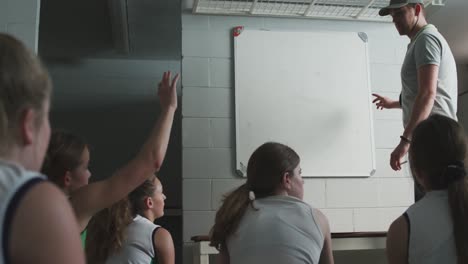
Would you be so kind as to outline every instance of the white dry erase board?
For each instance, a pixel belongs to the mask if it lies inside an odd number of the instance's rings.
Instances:
[[[371,176],[375,170],[375,159],[371,95],[370,86],[367,37],[365,33],[349,32],[286,32],[259,30],[247,30],[240,27],[234,29],[235,98],[236,144],[236,169],[239,174],[246,176],[246,167],[250,156],[257,147],[268,141],[274,141],[286,144],[298,152],[301,158],[302,175],[306,177],[362,177]]]

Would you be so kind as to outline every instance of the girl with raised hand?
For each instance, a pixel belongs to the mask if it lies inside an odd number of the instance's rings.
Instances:
[[[89,149],[85,142],[76,136],[65,132],[57,132],[52,134],[42,172],[62,189],[68,197],[74,209],[81,232],[85,231],[87,224],[93,215],[103,209],[126,197],[129,193],[141,184],[151,175],[159,171],[162,165],[166,152],[168,144],[175,111],[177,107],[177,100],[176,85],[179,77],[178,73],[171,81],[171,72],[165,72],[159,85],[158,93],[161,107],[161,113],[148,138],[136,156],[106,179],[88,184],[88,180],[91,174],[88,169],[89,157]]]

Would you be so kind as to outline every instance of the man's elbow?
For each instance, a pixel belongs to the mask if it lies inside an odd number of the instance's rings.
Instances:
[[[433,102],[435,100],[436,96],[436,91],[429,90],[424,92],[420,94],[421,99],[422,99],[426,102]]]

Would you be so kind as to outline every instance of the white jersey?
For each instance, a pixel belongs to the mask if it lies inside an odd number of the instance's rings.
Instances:
[[[46,178],[37,172],[28,171],[21,167],[12,163],[7,162],[3,160],[0,160],[0,238],[0,264],[6,264],[11,262],[8,252],[9,245],[7,244],[10,239],[11,226],[14,214],[22,199],[27,192],[31,187],[45,179]]]
[[[137,215],[132,222],[126,229],[126,239],[121,250],[118,253],[114,254],[107,259],[106,264],[149,264],[155,256],[153,237],[154,233],[160,226],[155,224],[146,218]]]

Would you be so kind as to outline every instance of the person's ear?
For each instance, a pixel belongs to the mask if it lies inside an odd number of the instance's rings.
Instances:
[[[65,173],[65,174],[63,178],[63,185],[66,189],[67,188],[71,185],[72,177],[71,173],[68,169]]]
[[[25,145],[29,145],[33,143],[34,139],[34,136],[36,132],[36,123],[35,125],[36,117],[36,113],[33,109],[29,108],[27,108],[21,113],[20,120],[20,127],[21,143]]]
[[[415,16],[419,16],[422,10],[422,5],[418,3],[418,4],[415,5]]]
[[[144,200],[145,207],[148,209],[151,208],[153,208],[154,204],[151,197],[146,197]]]
[[[289,172],[285,172],[282,177],[282,183],[283,187],[287,190],[290,190],[291,188],[291,179],[290,175],[291,176]]]

